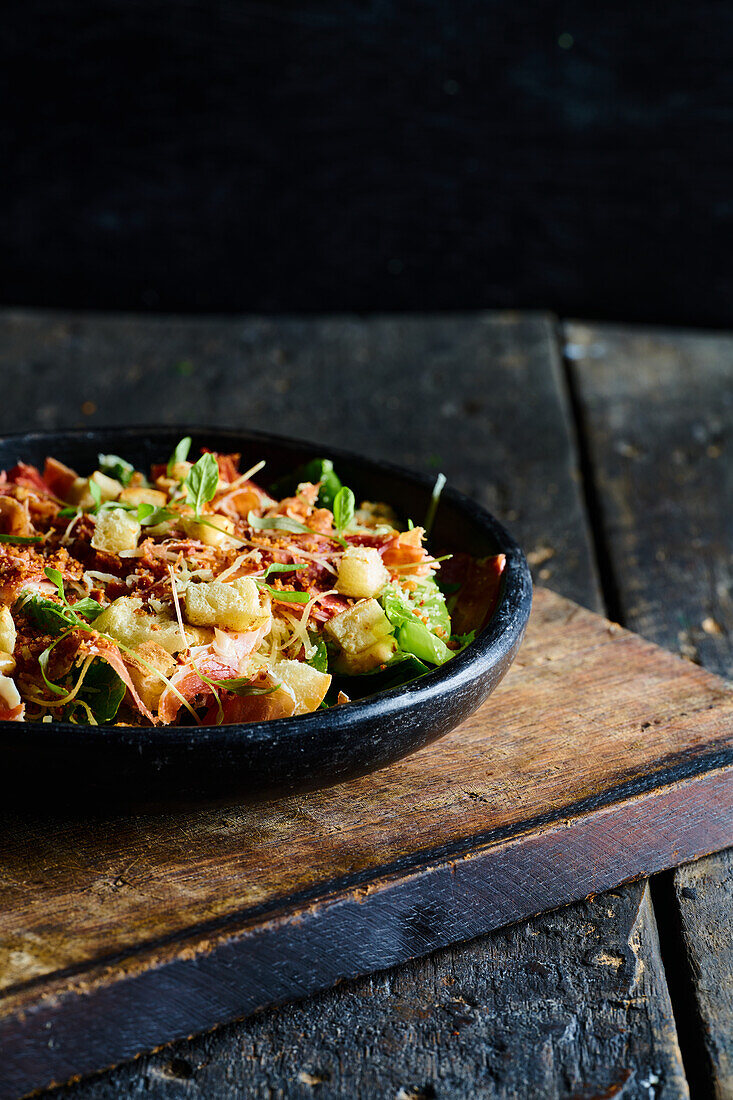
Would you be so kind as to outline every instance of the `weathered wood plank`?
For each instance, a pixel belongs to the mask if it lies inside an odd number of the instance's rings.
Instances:
[[[440,920],[424,919],[426,940],[464,939],[481,928],[481,917],[471,927],[468,900],[446,901],[438,878],[431,898],[432,871],[446,866],[456,896],[477,889],[486,930],[712,850],[733,836],[733,799],[722,796],[733,764],[733,693],[714,677],[543,588],[539,588],[525,643],[501,690],[455,731],[405,760],[348,784],[255,805],[150,814],[53,820],[3,815],[0,821],[3,881],[0,898],[0,1027],[49,996],[67,996],[81,976],[86,987],[113,985],[121,976],[155,969],[214,950],[220,938],[262,936],[267,929],[313,920],[316,940],[319,907],[357,901],[370,933],[369,903],[380,891],[404,897],[441,911]],[[412,947],[402,952],[388,941],[385,912],[384,955],[420,954],[421,940],[404,927]],[[262,985],[262,1003],[280,998],[288,982]],[[709,821],[707,798],[718,797],[719,815]],[[109,906],[109,881],[119,881],[114,905]]]
[[[706,334],[570,324],[565,331],[595,469],[616,586],[625,623],[654,640],[726,676],[733,672],[733,337]],[[717,1097],[733,1097],[733,899],[730,851],[681,869],[674,876],[684,945],[693,982],[711,1086]]]
[[[542,580],[591,607],[599,604],[550,321],[527,317],[306,321],[159,321],[13,313],[0,320],[0,363],[10,399],[0,410],[3,430],[77,423],[114,423],[191,420],[274,429],[430,468],[437,462],[458,486],[480,498],[512,526],[536,561]],[[619,891],[620,905],[603,899],[392,971],[378,979],[357,980],[302,1004],[267,1012],[66,1090],[78,1100],[127,1094],[160,1097],[191,1095],[307,1096],[314,1092],[304,1075],[335,1064],[342,1075],[318,1088],[322,1096],[394,1094],[463,1098],[483,1087],[485,1096],[522,1096],[537,1079],[543,1096],[597,1095],[629,1073],[626,1096],[648,1100],[650,1082],[664,1098],[687,1095],[649,906],[640,904],[642,886]],[[614,946],[623,957],[637,934],[646,975],[655,975],[650,991],[620,1012],[614,1004],[615,966],[588,962],[588,943]],[[463,998],[478,1000],[484,1025],[475,1042],[446,1035],[443,1004],[451,1001],[448,978],[457,978]]]
[[[54,1095],[65,1100],[115,1100],[119,1097],[198,1098],[233,1096],[264,1100],[304,1100],[308,1098],[381,1097],[420,1100],[449,1097],[482,1100],[541,1097],[545,1100],[623,1095],[638,1100],[667,1100],[687,1095],[679,1071],[679,1058],[647,886],[640,883],[459,947],[443,950],[410,965],[341,984],[338,989],[174,1046]],[[653,1036],[640,1060],[643,1035]]]

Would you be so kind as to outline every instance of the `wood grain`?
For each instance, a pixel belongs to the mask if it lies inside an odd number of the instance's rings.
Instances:
[[[733,675],[733,533],[730,502],[733,496],[733,338],[710,334],[574,324],[565,329],[602,505],[602,520],[623,621],[648,637],[725,676]],[[696,1002],[701,1052],[694,1043],[690,1054],[707,1077],[704,1087],[720,1098],[733,1096],[733,899],[730,888],[730,851],[678,870],[674,885],[681,931],[680,945],[688,964],[679,968],[679,978],[690,977],[689,987],[680,987],[680,998]]]
[[[9,383],[0,415],[4,430],[78,423],[133,423],[147,420],[160,392],[167,396],[160,416],[184,423],[192,414],[211,423],[273,428],[433,470],[438,462],[455,484],[482,500],[513,528],[532,557],[538,579],[592,608],[602,606],[590,551],[571,422],[550,318],[527,315],[313,319],[164,320],[13,312],[0,313],[0,364]],[[403,1089],[462,1099],[480,1086],[492,1097],[524,1095],[533,1085],[542,1096],[598,1095],[623,1078],[627,1097],[649,1100],[647,1081],[657,1078],[665,1099],[687,1096],[651,906],[640,904],[643,888],[633,884],[600,899],[454,948],[439,961],[411,962],[376,979],[359,978],[286,1009],[269,1010],[190,1042],[181,1043],[66,1090],[76,1100],[125,1095],[160,1097],[195,1095],[312,1096],[314,1087],[298,1075],[320,1065],[332,1067],[332,1078],[317,1085],[325,1100]],[[451,974],[484,1008],[478,1041],[456,1043],[444,1030],[440,997]],[[616,1003],[617,970],[590,958],[587,944],[634,947],[644,972],[655,980],[625,1008]],[[100,889],[114,907],[124,886],[117,878],[104,879]]]
[[[433,954],[403,966],[339,984],[338,988],[178,1044],[60,1092],[64,1100],[117,1100],[121,1096],[175,1099],[232,1096],[272,1100],[303,1100],[314,1097],[382,1097],[421,1100],[445,1096],[482,1100],[531,1096],[560,1100],[573,1096],[621,1095],[648,1100],[650,1083],[663,1098],[687,1096],[647,884],[635,883],[597,898]]]
[[[720,681],[544,589],[539,591],[526,645],[497,697],[445,740],[373,776],[312,795],[232,811],[223,822],[221,811],[63,826],[57,831],[13,818],[5,828],[1,927],[3,996],[0,1028],[7,1050],[0,1076],[6,1094],[130,1055],[137,1050],[382,965],[386,966],[713,850],[733,841],[733,695]],[[111,909],[104,887],[115,872],[120,897]]]

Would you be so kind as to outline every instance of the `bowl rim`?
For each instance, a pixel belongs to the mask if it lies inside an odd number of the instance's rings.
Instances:
[[[15,732],[22,724],[24,740],[44,739],[50,733],[72,738],[76,749],[88,742],[98,748],[101,736],[107,744],[144,740],[148,747],[189,746],[193,738],[200,747],[207,742],[240,746],[268,740],[327,735],[330,728],[348,732],[373,716],[382,720],[402,714],[414,704],[428,704],[449,693],[458,692],[502,662],[520,642],[531,610],[532,580],[526,557],[516,540],[490,512],[468,496],[446,484],[440,495],[461,509],[476,526],[490,535],[506,558],[501,593],[490,621],[469,645],[447,663],[406,684],[379,692],[343,706],[262,722],[207,726],[83,726],[67,722],[41,723],[0,722],[0,731]],[[336,466],[340,458],[366,469],[375,468],[430,491],[436,478],[386,460],[369,458],[347,449],[251,429],[222,428],[195,424],[155,425],[111,426],[5,433],[0,434],[0,444],[37,444],[62,438],[71,442],[91,442],[103,435],[154,443],[156,436],[215,436],[218,440],[245,441],[303,450],[331,458]]]

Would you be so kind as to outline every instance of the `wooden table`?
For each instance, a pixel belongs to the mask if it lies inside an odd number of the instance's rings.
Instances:
[[[0,314],[1,431],[80,425],[187,421],[274,430],[445,473],[451,482],[483,502],[518,533],[540,581],[724,675],[731,668],[733,625],[733,337],[567,322],[537,314],[482,314],[437,317],[183,320],[8,312]],[[627,887],[316,996],[175,1045],[53,1094],[78,1100],[116,1097],[392,1097],[396,1098],[635,1097],[733,1096],[733,856],[724,852],[678,871]]]

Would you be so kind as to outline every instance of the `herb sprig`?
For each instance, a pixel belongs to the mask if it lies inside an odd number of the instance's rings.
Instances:
[[[14,545],[26,545],[37,544],[43,541],[43,536],[23,536],[7,534],[0,534],[0,543],[4,543]]]
[[[192,440],[190,435],[182,438],[176,446],[167,464],[167,475],[171,478],[174,467],[178,464],[186,461],[192,444]]]

